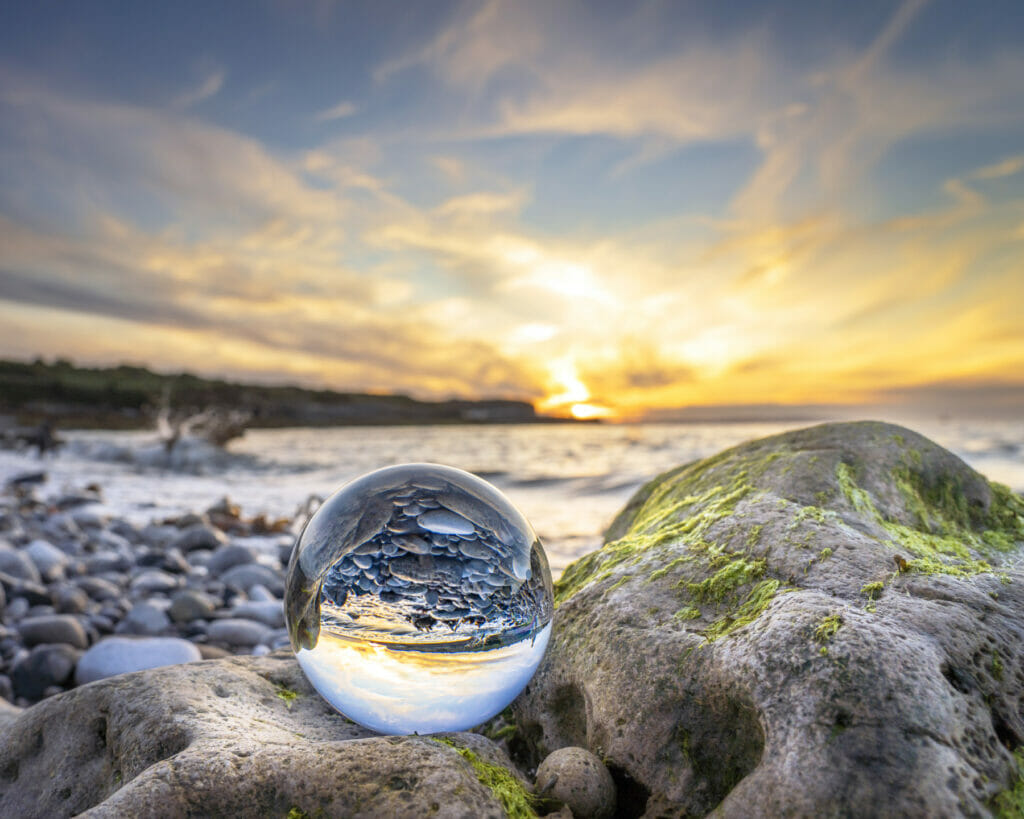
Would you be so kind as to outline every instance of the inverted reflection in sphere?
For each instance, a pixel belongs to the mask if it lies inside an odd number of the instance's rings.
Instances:
[[[530,680],[543,655],[550,635],[553,600],[550,571],[542,546],[526,519],[497,488],[468,472],[435,464],[409,464],[380,469],[343,486],[310,518],[293,553],[288,572],[285,606],[291,642],[303,671],[323,697],[346,716],[375,731],[400,734],[463,730],[481,723],[506,707]]]

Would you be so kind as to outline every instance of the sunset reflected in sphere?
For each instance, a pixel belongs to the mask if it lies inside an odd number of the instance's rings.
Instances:
[[[506,707],[530,680],[542,658],[550,636],[553,607],[552,583],[546,555],[529,522],[497,488],[468,472],[434,464],[409,464],[379,469],[348,484],[331,496],[309,520],[294,550],[288,571],[285,607],[291,643],[301,667],[319,693],[347,717],[371,729],[390,735],[465,730],[486,720]]]

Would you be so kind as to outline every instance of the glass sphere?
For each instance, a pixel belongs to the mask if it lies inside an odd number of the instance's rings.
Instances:
[[[550,634],[554,599],[550,571],[542,545],[525,517],[491,484],[463,470],[432,464],[410,464],[383,468],[350,482],[325,501],[307,523],[292,554],[286,584],[285,610],[292,647],[307,677],[329,703],[350,719],[381,733],[400,734],[466,730],[505,709],[531,679],[545,651]]]

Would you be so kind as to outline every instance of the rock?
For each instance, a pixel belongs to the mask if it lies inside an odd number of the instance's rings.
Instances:
[[[156,636],[162,633],[170,627],[171,622],[164,610],[149,602],[141,602],[132,607],[115,629],[118,634],[130,634]]]
[[[209,640],[216,643],[223,643],[233,646],[239,646],[250,647],[267,641],[271,629],[261,623],[246,619],[228,618],[211,623],[207,632]]]
[[[218,529],[205,523],[196,523],[182,531],[170,540],[170,546],[186,553],[196,549],[215,549],[227,541],[227,537]]]
[[[40,700],[45,694],[47,689],[55,685],[61,686],[69,681],[78,659],[81,653],[68,645],[60,644],[38,645],[13,665],[11,672],[11,679],[15,697],[23,697],[31,701]]]
[[[33,470],[15,474],[7,480],[7,484],[12,487],[23,487],[37,485],[44,483],[47,479],[47,473],[44,471],[37,471]]]
[[[113,551],[102,551],[89,556],[85,560],[86,571],[90,574],[97,574],[109,572],[125,572],[131,568],[132,562],[123,554]]]
[[[615,784],[607,768],[597,756],[584,748],[570,746],[558,749],[552,753],[542,762],[537,771],[535,792],[541,797],[552,799],[569,807],[574,819],[611,819],[615,812],[616,795]]]
[[[257,584],[250,587],[247,592],[250,600],[263,602],[272,601],[280,602],[278,598],[274,596],[272,592],[261,584]]]
[[[103,578],[86,576],[74,579],[73,582],[92,599],[98,602],[120,599],[122,593],[118,585],[111,581]]]
[[[80,685],[121,674],[170,665],[193,662],[203,659],[200,651],[194,644],[182,639],[170,637],[109,637],[98,642],[81,656],[75,674],[75,680]]]
[[[50,596],[46,588],[39,583],[22,579],[0,572],[0,584],[5,590],[8,600],[23,599],[30,605],[43,604],[51,602]]]
[[[70,585],[62,585],[54,591],[52,595],[56,611],[63,614],[78,614],[86,612],[89,608],[90,602],[88,595],[80,588]]]
[[[232,656],[229,651],[221,647],[205,644],[200,644],[198,647],[203,659],[219,659]]]
[[[232,617],[254,620],[273,628],[283,628],[285,624],[283,605],[281,601],[274,600],[272,601],[250,601],[238,604],[231,611]]]
[[[24,618],[18,625],[17,629],[24,644],[29,647],[44,643],[62,643],[81,649],[88,648],[89,642],[85,629],[77,618],[71,615],[61,614],[54,614]]]
[[[14,578],[37,584],[41,583],[41,576],[35,564],[27,553],[23,550],[13,549],[9,548],[0,548],[0,572]]]
[[[209,571],[215,575],[219,575],[235,566],[252,563],[256,560],[251,550],[239,544],[229,544],[219,548],[211,554],[206,564]]]
[[[238,566],[228,570],[221,576],[221,580],[227,585],[245,591],[258,584],[266,587],[279,597],[283,596],[284,590],[283,580],[281,574],[266,566],[259,564],[247,564]]]
[[[167,613],[175,623],[184,623],[197,619],[206,618],[216,610],[216,601],[201,592],[186,589],[179,592],[174,595]]]
[[[67,554],[49,542],[41,539],[35,539],[24,549],[25,553],[35,565],[40,575],[51,581],[60,579],[64,574],[64,570],[69,561]]]
[[[170,592],[178,588],[181,582],[178,577],[159,570],[149,570],[141,573],[130,581],[130,588],[133,595],[142,596],[158,593],[165,593]]]
[[[989,815],[989,801],[1019,778],[1011,749],[1024,744],[1024,573],[1018,567],[1024,542],[1024,500],[985,480],[956,457],[914,432],[884,423],[828,424],[753,442],[669,472],[642,488],[608,529],[606,546],[569,566],[556,588],[557,605],[550,647],[534,679],[512,708],[531,760],[570,744],[599,749],[619,787],[619,811],[631,815],[857,815],[883,810],[892,815]]]
[[[161,668],[109,679],[53,697],[23,712],[0,733],[0,771],[18,770],[17,780],[1,789],[0,815],[65,816],[87,812],[90,817],[161,815],[289,815],[499,818],[525,809],[525,790],[506,757],[490,740],[475,734],[455,734],[444,737],[381,737],[356,726],[332,710],[309,686],[293,657],[272,654]],[[505,806],[497,795],[507,793]]]

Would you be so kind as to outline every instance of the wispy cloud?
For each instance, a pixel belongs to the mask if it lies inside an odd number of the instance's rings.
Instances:
[[[314,115],[314,120],[318,122],[327,122],[345,118],[353,115],[357,110],[357,106],[350,101],[343,100],[328,108],[320,111]]]
[[[212,98],[218,94],[223,87],[226,77],[226,72],[221,68],[211,68],[206,71],[197,84],[175,97],[173,104],[177,109],[185,109],[196,105]]]

